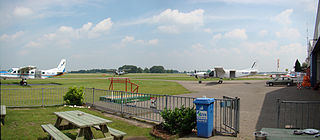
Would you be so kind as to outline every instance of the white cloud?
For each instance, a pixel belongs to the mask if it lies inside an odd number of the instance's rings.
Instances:
[[[203,31],[207,33],[212,33],[212,30],[209,28],[205,28]]]
[[[92,26],[92,24],[93,23],[89,22],[88,23],[83,25],[81,29],[81,30],[85,31],[89,31]]]
[[[218,34],[217,34],[213,36],[213,40],[216,41],[222,39],[222,34],[220,33]]]
[[[113,24],[111,20],[111,18],[106,18],[108,19],[105,19],[97,24],[93,29],[92,31],[95,32],[105,32],[111,29],[111,28]]]
[[[264,42],[245,42],[241,45],[247,49],[245,50],[247,50],[252,53],[255,53],[259,55],[265,56],[269,56],[274,53],[277,52],[278,42],[276,41],[268,41]]]
[[[232,39],[238,39],[245,40],[247,39],[246,30],[244,29],[235,29],[231,31],[224,34],[224,37]]]
[[[24,47],[29,48],[40,48],[41,46],[42,45],[38,42],[31,41]]]
[[[153,45],[157,45],[159,41],[158,39],[152,39],[154,40],[150,40],[149,39],[148,44]]]
[[[23,34],[24,36],[24,32],[22,31],[18,31],[20,32],[17,32],[11,35],[5,34],[4,34],[0,36],[0,40],[5,41],[15,40],[16,39],[22,36]]]
[[[48,40],[52,40],[56,38],[56,34],[54,33],[49,33],[51,34],[46,34],[42,37],[44,37],[44,39]]]
[[[134,36],[125,36],[121,41],[119,44],[113,44],[112,46],[116,48],[123,48],[127,46],[132,44],[139,45],[156,45],[160,42],[159,41],[158,39],[146,40],[136,40]]]
[[[88,37],[91,38],[95,38],[101,36],[101,34],[108,33],[108,31],[112,28],[113,22],[112,23],[111,18],[106,18],[108,19],[105,19],[97,24],[96,25],[91,31],[89,31]],[[88,28],[90,26],[91,27],[90,23],[87,23],[89,24],[85,26]]]
[[[158,26],[158,28],[157,29],[162,32],[173,34],[178,34],[179,32],[179,31],[176,26]]]
[[[33,14],[33,12],[30,8],[22,7],[16,7],[13,12],[13,15],[18,16],[28,16]]]
[[[134,41],[136,39],[132,36],[126,36],[125,38],[121,40],[121,43],[128,43]]]
[[[274,21],[275,21],[280,24],[287,25],[291,24],[292,21],[291,21],[290,17],[293,11],[293,9],[287,9],[281,12],[281,13],[272,18],[270,18]]]
[[[176,10],[167,9],[158,15],[153,17],[152,20],[153,22],[158,23],[169,23],[186,24],[195,24],[202,25],[203,23],[203,16],[204,10],[200,9],[195,10],[188,13],[178,12],[180,11]]]
[[[301,36],[300,32],[296,29],[292,28],[284,28],[282,31],[278,32],[275,33],[278,38],[294,39],[297,39],[301,37]]]
[[[73,32],[73,28],[71,27],[66,26],[62,26],[57,30],[60,32],[72,33]]]
[[[266,30],[261,30],[260,32],[259,30],[259,34],[258,32],[259,36],[263,37],[267,35],[268,33],[268,31]]]

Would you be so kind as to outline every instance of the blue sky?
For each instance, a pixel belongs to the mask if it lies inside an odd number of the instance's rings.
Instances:
[[[277,59],[280,59],[280,71],[287,69],[292,69],[296,59],[304,62],[306,55],[307,35],[310,39],[313,35],[318,0],[312,0],[179,0],[129,0],[125,1],[113,0],[18,0],[8,1],[0,0],[0,60],[0,69],[6,69],[28,65],[34,65],[41,69],[56,67],[62,58],[67,58],[67,71],[73,70],[101,68],[111,69],[120,67],[124,65],[135,65],[142,68],[161,65],[168,69],[175,69],[180,71],[207,70],[219,65],[227,68],[240,69],[250,67],[254,60],[258,62],[257,68],[261,71],[277,71]]]

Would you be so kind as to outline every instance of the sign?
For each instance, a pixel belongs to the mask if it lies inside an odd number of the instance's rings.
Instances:
[[[207,111],[196,110],[198,111],[196,111],[197,117],[197,122],[207,122]]]

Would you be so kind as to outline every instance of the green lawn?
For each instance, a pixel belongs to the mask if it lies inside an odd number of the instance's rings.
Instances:
[[[90,74],[89,77],[82,77],[83,75],[78,76],[77,74],[78,78],[72,77],[74,78],[68,78],[64,77],[60,78],[38,79],[29,79],[28,82],[29,86],[24,87],[24,86],[18,86],[19,80],[11,79],[5,80],[1,80],[2,86],[1,84],[1,88],[48,88],[71,87],[73,86],[89,88],[105,89],[109,89],[110,81],[110,80],[97,77],[93,79]],[[191,92],[179,84],[175,82],[171,81],[151,80],[136,80],[132,78],[131,82],[132,82],[139,85],[139,93],[159,94],[174,95],[189,93]],[[117,83],[113,85],[115,90],[125,91],[125,84]],[[128,85],[128,91],[130,91],[130,85]],[[73,76],[77,75],[71,74],[69,75]],[[93,75],[98,77],[98,74]],[[68,77],[68,73],[66,76]]]
[[[25,140],[34,139],[47,139],[48,134],[43,131],[41,127],[42,124],[47,124],[49,123],[54,124],[57,118],[53,113],[54,112],[66,111],[75,110],[79,110],[85,112],[113,121],[113,122],[107,125],[111,127],[127,133],[127,136],[145,136],[149,139],[155,139],[149,134],[150,128],[144,128],[131,125],[126,122],[106,117],[101,113],[97,111],[92,110],[85,108],[56,107],[47,107],[43,108],[23,108],[15,109],[7,108],[7,114],[5,120],[5,125],[1,126],[1,140],[6,140],[27,139]],[[71,130],[63,130],[62,132],[68,136],[74,139],[78,133],[76,128]],[[102,137],[102,133],[93,129],[94,135],[101,138]]]

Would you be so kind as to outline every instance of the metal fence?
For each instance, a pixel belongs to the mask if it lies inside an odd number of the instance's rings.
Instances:
[[[16,89],[10,88],[1,88],[0,92],[1,94],[1,104],[3,104],[7,106],[8,107],[23,107],[44,106],[51,106],[62,105],[64,104],[63,97],[67,91],[69,89],[67,88],[14,88]]]
[[[155,122],[162,122],[163,120],[160,114],[165,108],[170,109],[178,108],[182,106],[187,107],[195,107],[195,104],[193,102],[196,98],[191,97],[187,97],[166,95],[148,94],[138,93],[133,93],[118,91],[103,90],[91,88],[85,90],[86,94],[86,104],[93,106],[97,109],[122,115],[127,115],[138,119],[147,120]],[[214,108],[214,124],[215,134],[220,135],[226,135],[224,134],[235,136],[239,133],[239,118],[240,98],[233,98],[224,96],[223,99],[215,99]]]
[[[295,128],[302,129],[309,128],[320,129],[320,101],[281,101],[279,98],[277,101],[277,124],[278,128]]]
[[[240,120],[240,112],[239,114],[240,108],[240,98],[234,97],[236,98],[226,97],[228,96],[223,96],[223,99],[215,99],[214,108],[214,122],[215,134],[237,136],[240,130],[239,124]]]
[[[157,122],[162,122],[163,120],[161,116],[160,117],[160,112],[166,108],[168,109],[172,109],[183,106],[186,107],[194,107],[193,100],[194,102],[195,98],[189,97],[185,97],[165,95],[151,94],[137,93],[133,93],[120,91],[116,91],[96,89],[92,88],[93,89],[85,89],[86,94],[85,99],[87,104],[94,106],[98,109],[115,113],[118,113],[122,115],[128,115],[135,118]]]
[[[85,96],[85,103],[88,105],[93,106],[97,109],[113,113],[117,113],[121,115],[126,115],[134,118],[156,122],[162,122],[163,120],[160,114],[165,108],[170,109],[180,108],[181,106],[188,107],[195,107],[193,101],[197,98],[188,97],[152,94],[134,93],[119,91],[115,91],[90,88],[84,88]],[[9,89],[5,88],[0,90],[1,96],[1,103],[9,107],[22,107],[45,106],[49,106],[64,105],[63,97],[68,90],[68,88],[23,88]],[[215,99],[214,106],[214,126],[215,134],[226,134],[236,136],[239,132],[239,116],[240,98],[232,98],[224,96],[223,99]]]

